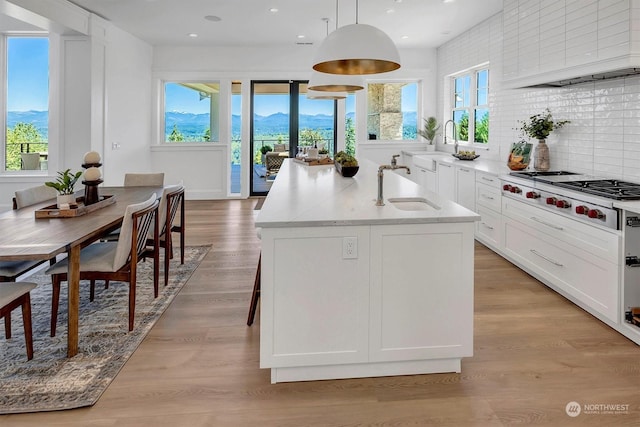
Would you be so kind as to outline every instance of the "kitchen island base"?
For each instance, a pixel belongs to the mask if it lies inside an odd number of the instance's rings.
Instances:
[[[378,181],[378,166],[361,161],[359,173],[354,178],[343,178],[332,169],[319,166],[312,168],[287,161],[283,166],[255,222],[261,230],[260,368],[271,369],[272,382],[460,372],[461,358],[473,355],[474,231],[479,215],[432,193],[423,196],[418,185],[395,173],[387,173],[384,183],[388,204],[376,206],[375,198]],[[429,203],[408,207],[395,207],[393,200],[413,200],[424,196]]]
[[[353,378],[379,377],[386,376],[411,375],[438,373],[461,373],[461,359],[457,358],[445,359],[410,361],[354,364],[322,366],[312,366],[281,368],[271,368],[271,383]]]

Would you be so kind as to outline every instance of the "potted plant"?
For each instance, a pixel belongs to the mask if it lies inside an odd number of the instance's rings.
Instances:
[[[522,124],[520,130],[523,136],[527,136],[538,140],[538,144],[534,158],[534,169],[540,171],[545,171],[549,170],[550,166],[549,150],[545,140],[552,131],[562,127],[571,121],[566,120],[558,121],[554,121],[550,111],[547,107],[543,113],[533,115],[526,121],[518,121]]]
[[[58,175],[55,182],[45,182],[46,186],[53,188],[58,191],[57,202],[57,207],[60,208],[62,204],[69,204],[67,205],[75,204],[74,188],[76,183],[82,175],[82,170],[72,174],[70,168],[62,172],[57,172]]]
[[[273,147],[269,145],[263,145],[260,149],[261,154],[261,158],[263,165],[265,162],[265,156],[267,152],[269,152],[273,151]]]
[[[318,154],[319,159],[324,159],[328,157],[329,153],[329,152],[326,148],[322,147],[324,148],[319,149]]]
[[[335,159],[335,167],[340,174],[345,177],[352,177],[358,172],[359,168],[357,159],[354,156],[350,155],[343,151],[341,151],[336,154]]]
[[[428,141],[428,151],[432,151],[435,150],[434,140],[437,135],[440,128],[436,118],[432,116],[422,120],[424,120],[424,128],[418,130],[418,134],[424,138]]]

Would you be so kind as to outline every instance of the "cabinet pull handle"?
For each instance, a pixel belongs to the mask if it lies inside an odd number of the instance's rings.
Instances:
[[[534,249],[530,249],[530,252],[547,261],[548,262],[560,267],[564,267],[564,265],[553,260],[541,254],[535,250]]]
[[[481,198],[482,197],[489,200],[494,200],[494,197],[488,196],[484,194],[481,194]]]
[[[487,224],[483,222],[481,224],[485,227],[491,230],[494,230],[494,227],[490,226]]]
[[[564,228],[559,226],[554,225],[547,222],[539,219],[535,217],[531,217],[530,219],[537,222],[552,228],[558,230],[564,230]]]
[[[494,180],[493,179],[482,176],[481,179],[486,180],[484,181],[494,182]]]
[[[447,164],[441,163],[439,163],[439,165],[445,167],[449,168],[452,166]]]
[[[470,172],[470,170],[468,169],[461,168],[458,170],[465,172]]]

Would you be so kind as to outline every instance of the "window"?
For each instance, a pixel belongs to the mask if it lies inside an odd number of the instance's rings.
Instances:
[[[368,140],[417,140],[417,130],[418,82],[398,82],[396,83],[376,83],[368,84],[367,104],[368,108],[367,124]]]
[[[219,106],[220,86],[219,82],[165,82],[164,87],[164,139],[166,143],[203,142],[219,142]]]
[[[6,36],[1,39],[5,47],[4,68],[6,83],[6,101],[4,105],[4,120],[6,125],[4,159],[4,171],[29,170],[47,170],[48,148],[49,63],[49,40],[45,36],[20,36]]]
[[[459,142],[483,144],[488,143],[489,131],[489,110],[488,106],[489,88],[489,70],[485,68],[476,68],[459,75],[452,77],[453,85],[451,118],[454,122],[456,127],[456,135]],[[448,135],[448,137],[453,137],[453,135]]]

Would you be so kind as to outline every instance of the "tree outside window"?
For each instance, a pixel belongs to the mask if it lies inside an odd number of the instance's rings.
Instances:
[[[459,142],[482,144],[488,143],[489,133],[489,110],[488,106],[489,84],[489,70],[485,68],[468,71],[469,72],[453,77],[453,95],[451,118],[455,124],[456,128],[456,136]]]
[[[6,54],[1,61],[4,65],[7,72],[5,84],[6,90],[6,99],[2,106],[6,124],[6,133],[4,134],[5,160],[4,171],[14,171],[28,169],[47,169],[48,143],[49,65],[49,38],[40,36],[7,36],[2,38],[2,43],[6,45]],[[25,161],[27,153],[40,153],[35,164],[30,164]]]

